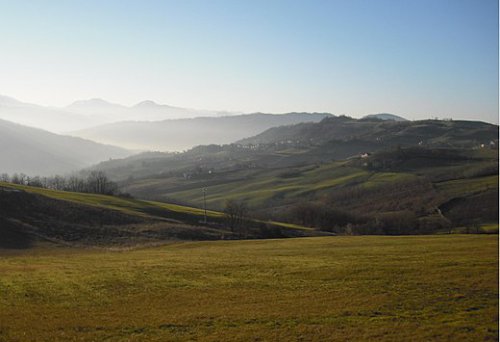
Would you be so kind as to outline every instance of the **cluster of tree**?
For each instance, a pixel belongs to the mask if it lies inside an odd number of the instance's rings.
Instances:
[[[350,213],[327,205],[323,203],[304,202],[294,205],[290,210],[288,216],[293,222],[304,226],[317,228],[321,230],[338,233],[342,233],[347,225],[362,223],[365,219],[362,217],[353,215]]]
[[[118,188],[117,184],[111,181],[103,171],[90,171],[86,177],[82,177],[74,175],[72,176],[66,177],[58,175],[51,177],[42,177],[38,176],[32,177],[26,175],[22,173],[18,174],[9,175],[5,173],[0,175],[0,181],[23,185],[57,190],[90,193],[113,195],[118,194]]]
[[[418,218],[413,211],[406,210],[380,213],[372,217],[371,217],[364,223],[359,225],[353,226],[352,230],[353,234],[366,235],[403,235],[426,234],[431,234],[437,232],[451,232],[452,224],[448,219],[440,215],[431,215]]]
[[[285,236],[279,226],[273,224],[258,220],[254,217],[250,217],[250,211],[245,202],[231,199],[226,201],[224,209],[224,225],[234,234],[239,238],[247,238],[251,236],[261,238],[280,238]]]
[[[325,202],[330,206],[341,208],[350,212],[356,212],[371,213],[410,210],[414,212],[419,216],[425,215],[433,212],[437,204],[442,202],[442,196],[436,190],[430,181],[424,178],[408,179],[396,180],[392,182],[388,182],[382,186],[378,186],[369,188],[361,186],[352,186],[341,189],[337,189],[325,198]]]
[[[440,207],[444,215],[450,219],[454,226],[465,227],[467,231],[473,232],[478,230],[477,228],[481,223],[488,222],[498,222],[499,212],[499,196],[498,189],[490,189],[489,191],[483,192],[470,197],[458,198],[453,199],[442,205]]]
[[[421,234],[428,234],[440,231],[451,231],[452,226],[452,222],[438,212],[432,215],[418,217],[412,210],[404,210],[383,212],[362,215],[342,210],[320,202],[308,202],[297,204],[291,207],[286,215],[283,219],[295,223],[325,231],[333,232],[338,234],[373,235],[398,235]]]

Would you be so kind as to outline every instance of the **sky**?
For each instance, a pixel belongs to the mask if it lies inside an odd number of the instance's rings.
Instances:
[[[128,1],[66,0],[22,1],[0,0],[0,94],[43,105],[64,106],[76,100],[98,98],[127,105],[146,100],[183,107],[200,109],[276,113],[295,111],[327,112],[358,117],[371,113],[387,112],[402,115],[410,119],[445,118],[480,120],[498,123],[498,39],[498,0],[300,0],[228,0]]]

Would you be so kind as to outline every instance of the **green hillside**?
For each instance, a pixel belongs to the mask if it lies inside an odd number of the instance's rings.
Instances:
[[[294,206],[304,202],[318,202],[358,217],[364,216],[367,223],[375,219],[378,214],[410,211],[415,214],[417,220],[443,218],[454,227],[463,227],[468,225],[498,223],[498,200],[494,198],[498,193],[498,151],[489,149],[470,150],[452,149],[428,149],[419,147],[388,150],[374,153],[365,158],[359,156],[345,160],[309,164],[290,167],[279,165],[279,156],[292,159],[306,152],[286,150],[273,152],[276,157],[274,166],[263,165],[263,160],[268,160],[268,154],[254,154],[247,158],[246,165],[243,161],[246,157],[226,151],[204,154],[192,159],[191,168],[121,181],[122,189],[139,197],[201,206],[203,202],[202,188],[207,188],[206,198],[208,207],[220,210],[227,199],[245,201],[252,209],[254,215],[298,223],[289,215]],[[480,210],[456,210],[465,205],[459,201],[475,201]],[[225,152],[233,157],[219,163],[212,161]],[[439,226],[433,230],[443,230]],[[337,225],[333,220],[331,226]]]
[[[272,128],[254,137],[244,139],[234,144],[226,145],[211,145],[199,146],[182,153],[146,153],[119,160],[114,160],[101,163],[98,168],[109,172],[115,180],[121,180],[156,177],[160,178],[175,174],[191,176],[214,169],[234,170],[258,168],[278,168],[311,165],[345,159],[362,154],[405,148],[421,147],[430,150],[438,149],[471,150],[495,148],[498,152],[498,126],[482,122],[466,121],[443,121],[435,120],[413,121],[397,121],[373,119],[355,119],[341,116],[325,118],[320,123],[306,123]]]
[[[253,137],[240,140],[238,144],[310,144],[321,145],[333,140],[342,141],[357,141],[371,142],[374,148],[380,149],[393,145],[409,146],[419,144],[430,147],[449,147],[456,148],[473,147],[483,144],[487,145],[492,141],[498,140],[498,126],[482,122],[468,121],[448,121],[436,120],[404,121],[382,120],[375,118],[356,119],[344,116],[326,118],[318,123],[306,123],[289,126],[274,127]]]
[[[0,182],[0,228],[2,235],[0,248],[27,248],[40,241],[45,241],[62,244],[75,245],[106,246],[112,245],[121,246],[130,246],[164,242],[172,240],[208,240],[241,238],[241,235],[230,231],[225,222],[224,213],[207,210],[207,223],[203,223],[204,219],[204,210],[197,208],[172,204],[103,195],[58,191]],[[322,234],[311,229],[287,223],[248,220],[247,224],[248,228],[244,237],[252,238],[271,237],[311,236]]]
[[[244,201],[255,217],[304,225],[338,233],[373,234],[413,234],[475,230],[498,223],[498,126],[481,122],[428,120],[420,121],[404,121],[380,120],[376,118],[355,119],[347,117],[328,117],[317,123],[307,123],[273,128],[254,137],[242,140],[238,144],[199,146],[181,154],[148,153],[124,159],[105,162],[95,167],[108,173],[120,186],[121,190],[140,198],[200,207],[203,203],[202,189],[207,188],[207,207],[220,211],[228,200]]]

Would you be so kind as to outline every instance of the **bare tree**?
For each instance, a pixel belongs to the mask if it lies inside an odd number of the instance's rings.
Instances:
[[[16,173],[14,173],[11,178],[11,183],[16,184],[21,184],[21,181],[19,175]]]
[[[10,178],[8,174],[6,173],[2,173],[0,176],[0,181],[5,182],[9,182],[10,180]]]
[[[64,189],[66,185],[66,180],[63,176],[57,175],[50,179],[50,185],[49,187],[56,190],[64,190]]]
[[[43,187],[43,184],[41,178],[38,176],[34,176],[36,177],[32,177],[28,178],[28,183],[27,185],[35,187]]]
[[[84,179],[80,178],[76,176],[72,176],[67,179],[66,189],[67,191],[80,192],[85,192],[87,187],[85,183]]]
[[[103,171],[91,171],[87,178],[82,178],[76,175],[73,175],[68,178],[60,175],[49,177],[43,177],[37,176],[31,177],[21,173],[14,173],[11,177],[9,174],[5,173],[0,174],[0,182],[9,182],[15,184],[19,184],[49,189],[67,191],[89,193],[94,193],[110,195],[114,195],[118,193],[118,185],[114,182],[111,181]]]
[[[20,173],[19,176],[19,184],[26,185],[29,181],[29,177],[25,174],[24,173]]]
[[[232,200],[227,200],[225,206],[224,211],[226,224],[230,228],[231,232],[238,232],[240,238],[242,234],[246,237],[247,233],[247,229],[245,229],[245,219],[248,213],[248,209],[245,203],[240,201]]]
[[[87,181],[88,191],[93,193],[102,194],[108,194],[110,195],[116,192],[116,184],[110,181],[104,171],[91,171],[88,177],[87,176]]]

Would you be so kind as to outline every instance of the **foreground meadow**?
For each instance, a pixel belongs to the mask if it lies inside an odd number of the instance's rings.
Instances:
[[[273,240],[200,242],[177,243],[161,247],[128,251],[111,251],[40,247],[25,251],[0,251],[0,341],[124,341],[206,340],[211,341],[298,341],[353,340],[400,341],[423,340],[467,341],[498,340],[498,236],[478,235],[443,235],[439,236],[390,237],[331,237]]]

